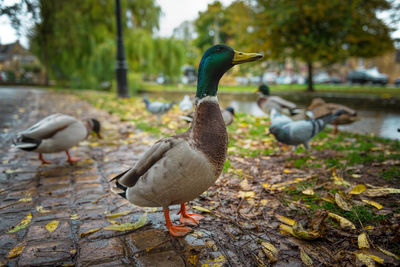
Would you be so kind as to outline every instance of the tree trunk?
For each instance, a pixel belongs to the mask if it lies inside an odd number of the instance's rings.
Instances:
[[[313,83],[313,67],[312,62],[307,62],[308,76],[308,82],[307,91],[310,92],[314,92]]]

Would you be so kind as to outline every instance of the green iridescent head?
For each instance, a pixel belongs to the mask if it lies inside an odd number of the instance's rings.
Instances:
[[[255,53],[245,53],[239,52],[226,45],[219,44],[211,47],[205,52],[202,58],[199,66],[198,77],[198,82],[196,96],[199,100],[200,99],[206,96],[216,96],[219,81],[225,72],[235,65],[247,62],[255,61],[263,57],[261,54]]]

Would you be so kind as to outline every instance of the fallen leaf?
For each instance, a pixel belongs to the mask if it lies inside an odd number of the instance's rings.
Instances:
[[[354,186],[350,192],[349,193],[349,194],[353,194],[356,195],[360,194],[366,190],[366,186],[363,184],[359,184],[355,186]]]
[[[8,252],[7,258],[14,258],[16,257],[24,250],[25,246],[26,245],[18,245],[16,246]]]
[[[44,209],[42,206],[37,206],[36,208],[37,212],[42,213],[47,213],[51,211],[49,210]]]
[[[355,178],[359,178],[362,176],[358,174],[352,174],[352,177]]]
[[[239,183],[239,184],[243,191],[244,190],[251,190],[251,187],[248,183],[247,179],[242,179],[244,180]]]
[[[192,206],[192,208],[200,211],[211,213],[211,210],[198,206]]]
[[[293,228],[290,226],[285,224],[281,224],[280,227],[280,232],[285,235],[290,235],[294,236]]]
[[[253,191],[246,192],[242,191],[239,191],[237,197],[240,198],[251,198],[255,196],[255,192]]]
[[[70,219],[73,220],[78,220],[79,219],[79,215],[75,213],[74,213],[70,215]]]
[[[287,169],[284,169],[283,172],[287,174],[292,172],[290,171],[292,170]]]
[[[19,169],[11,170],[6,170],[5,173],[7,174],[11,174],[24,171],[24,169],[18,168]]]
[[[362,199],[363,202],[373,206],[378,209],[382,209],[383,207],[382,205],[374,201],[370,200]]]
[[[400,260],[400,257],[399,257],[396,255],[392,253],[391,252],[384,249],[380,247],[377,247],[377,249],[381,251],[383,253],[394,258],[398,260]]]
[[[278,251],[275,246],[270,243],[266,242],[267,241],[262,241],[261,246],[261,247],[263,251],[266,255],[268,258],[270,263],[275,262],[278,260]]]
[[[32,197],[28,197],[20,199],[19,198],[18,202],[31,202],[32,201]]]
[[[50,222],[45,226],[45,227],[50,233],[57,229],[58,225],[59,225],[59,221],[55,220],[54,220]]]
[[[106,215],[106,218],[115,218],[127,215],[128,214],[132,213],[132,211],[130,210],[126,210],[128,211],[124,211],[112,214]]]
[[[375,255],[371,254],[366,254],[373,259],[375,261],[381,264],[385,263],[384,262],[384,259],[381,258]]]
[[[83,233],[80,233],[79,235],[81,238],[87,236],[96,232],[102,229],[103,228],[96,228],[89,230]]]
[[[328,212],[328,216],[335,220],[339,221],[341,227],[344,228],[356,229],[355,225],[347,219],[340,216],[336,214],[330,212],[329,214]]]
[[[372,258],[367,255],[363,253],[357,253],[355,254],[357,258],[357,259],[368,267],[374,267],[375,265],[375,264]]]
[[[225,265],[226,260],[225,256],[222,255],[213,259],[207,260],[206,263],[202,264],[202,267],[221,267]]]
[[[363,192],[363,194],[370,197],[374,197],[385,196],[391,194],[398,194],[400,193],[400,189],[394,188],[374,188],[372,189],[367,189],[367,190]]]
[[[351,211],[351,205],[349,204],[345,201],[343,199],[338,192],[337,194],[336,192],[335,197],[335,203],[342,209],[346,211]]]
[[[367,236],[365,232],[364,232],[359,235],[358,236],[358,245],[360,249],[364,248],[368,248],[370,247]]]
[[[31,213],[28,213],[24,219],[20,221],[20,223],[7,232],[9,233],[13,233],[25,228],[26,227],[28,226],[32,219],[32,217]]]
[[[279,221],[288,225],[292,226],[294,225],[296,221],[286,217],[276,214],[275,215],[275,216]]]
[[[304,264],[308,266],[312,266],[313,265],[313,261],[308,255],[301,247],[300,250],[300,257]]]
[[[312,188],[308,188],[302,191],[302,193],[306,195],[314,195],[315,194]]]
[[[334,169],[332,173],[334,179],[334,183],[337,185],[351,186],[349,185],[351,184],[342,178],[344,177],[340,177],[336,175],[336,170]]]
[[[103,228],[105,230],[124,231],[130,230],[137,229],[141,227],[146,224],[147,220],[147,213],[144,213],[139,219],[137,222],[133,223],[115,224],[110,225]]]

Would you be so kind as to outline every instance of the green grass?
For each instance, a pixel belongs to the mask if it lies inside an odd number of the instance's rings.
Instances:
[[[393,182],[394,181],[400,181],[400,168],[398,167],[392,167],[388,169],[381,172],[380,173],[381,178],[383,178],[385,180]]]
[[[368,85],[364,86],[341,84],[337,85],[321,84],[315,84],[315,91],[329,92],[352,93],[381,95],[381,97],[400,96],[400,88],[392,87],[385,87]],[[188,91],[195,92],[196,88],[196,85],[169,84],[163,85],[152,83],[144,82],[140,84],[142,90],[166,91],[170,90],[177,91]],[[257,89],[257,85],[219,85],[219,92],[243,92],[254,93]],[[291,85],[270,85],[271,92],[293,91],[300,92],[306,90],[307,85],[301,84],[295,84]]]

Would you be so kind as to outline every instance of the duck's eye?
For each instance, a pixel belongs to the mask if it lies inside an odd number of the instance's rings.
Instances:
[[[223,48],[222,47],[218,47],[217,49],[216,47],[216,52],[222,52]]]

